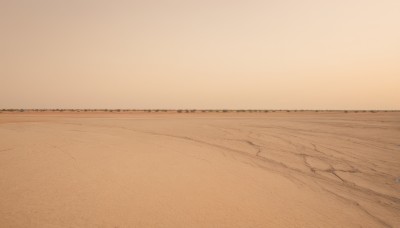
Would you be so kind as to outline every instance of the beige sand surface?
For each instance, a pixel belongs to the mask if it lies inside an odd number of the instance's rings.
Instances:
[[[190,114],[156,113],[145,114],[67,113],[28,113],[12,114],[2,112],[0,116],[0,227],[222,227],[400,227],[400,112],[378,113],[194,113]]]

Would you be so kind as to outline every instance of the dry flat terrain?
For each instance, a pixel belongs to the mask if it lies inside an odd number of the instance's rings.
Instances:
[[[221,227],[400,227],[400,112],[360,113],[293,113],[195,113],[187,114],[165,113],[161,114],[127,113],[114,114],[100,113],[2,113],[0,117],[0,227]]]

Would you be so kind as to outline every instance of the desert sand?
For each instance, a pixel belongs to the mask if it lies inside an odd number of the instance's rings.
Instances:
[[[400,227],[400,112],[358,113],[328,112],[224,113],[51,113],[2,113],[0,117],[0,227],[224,227]]]

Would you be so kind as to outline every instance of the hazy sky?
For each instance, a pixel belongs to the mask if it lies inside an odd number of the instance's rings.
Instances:
[[[400,109],[400,0],[328,0],[224,1],[220,0],[144,1],[24,0],[0,0],[0,108],[238,108],[315,109]]]

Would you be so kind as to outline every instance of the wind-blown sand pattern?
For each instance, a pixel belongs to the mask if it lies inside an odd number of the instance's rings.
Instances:
[[[361,227],[400,227],[400,113],[306,113],[242,113],[144,114],[46,113],[0,114],[0,227]]]

